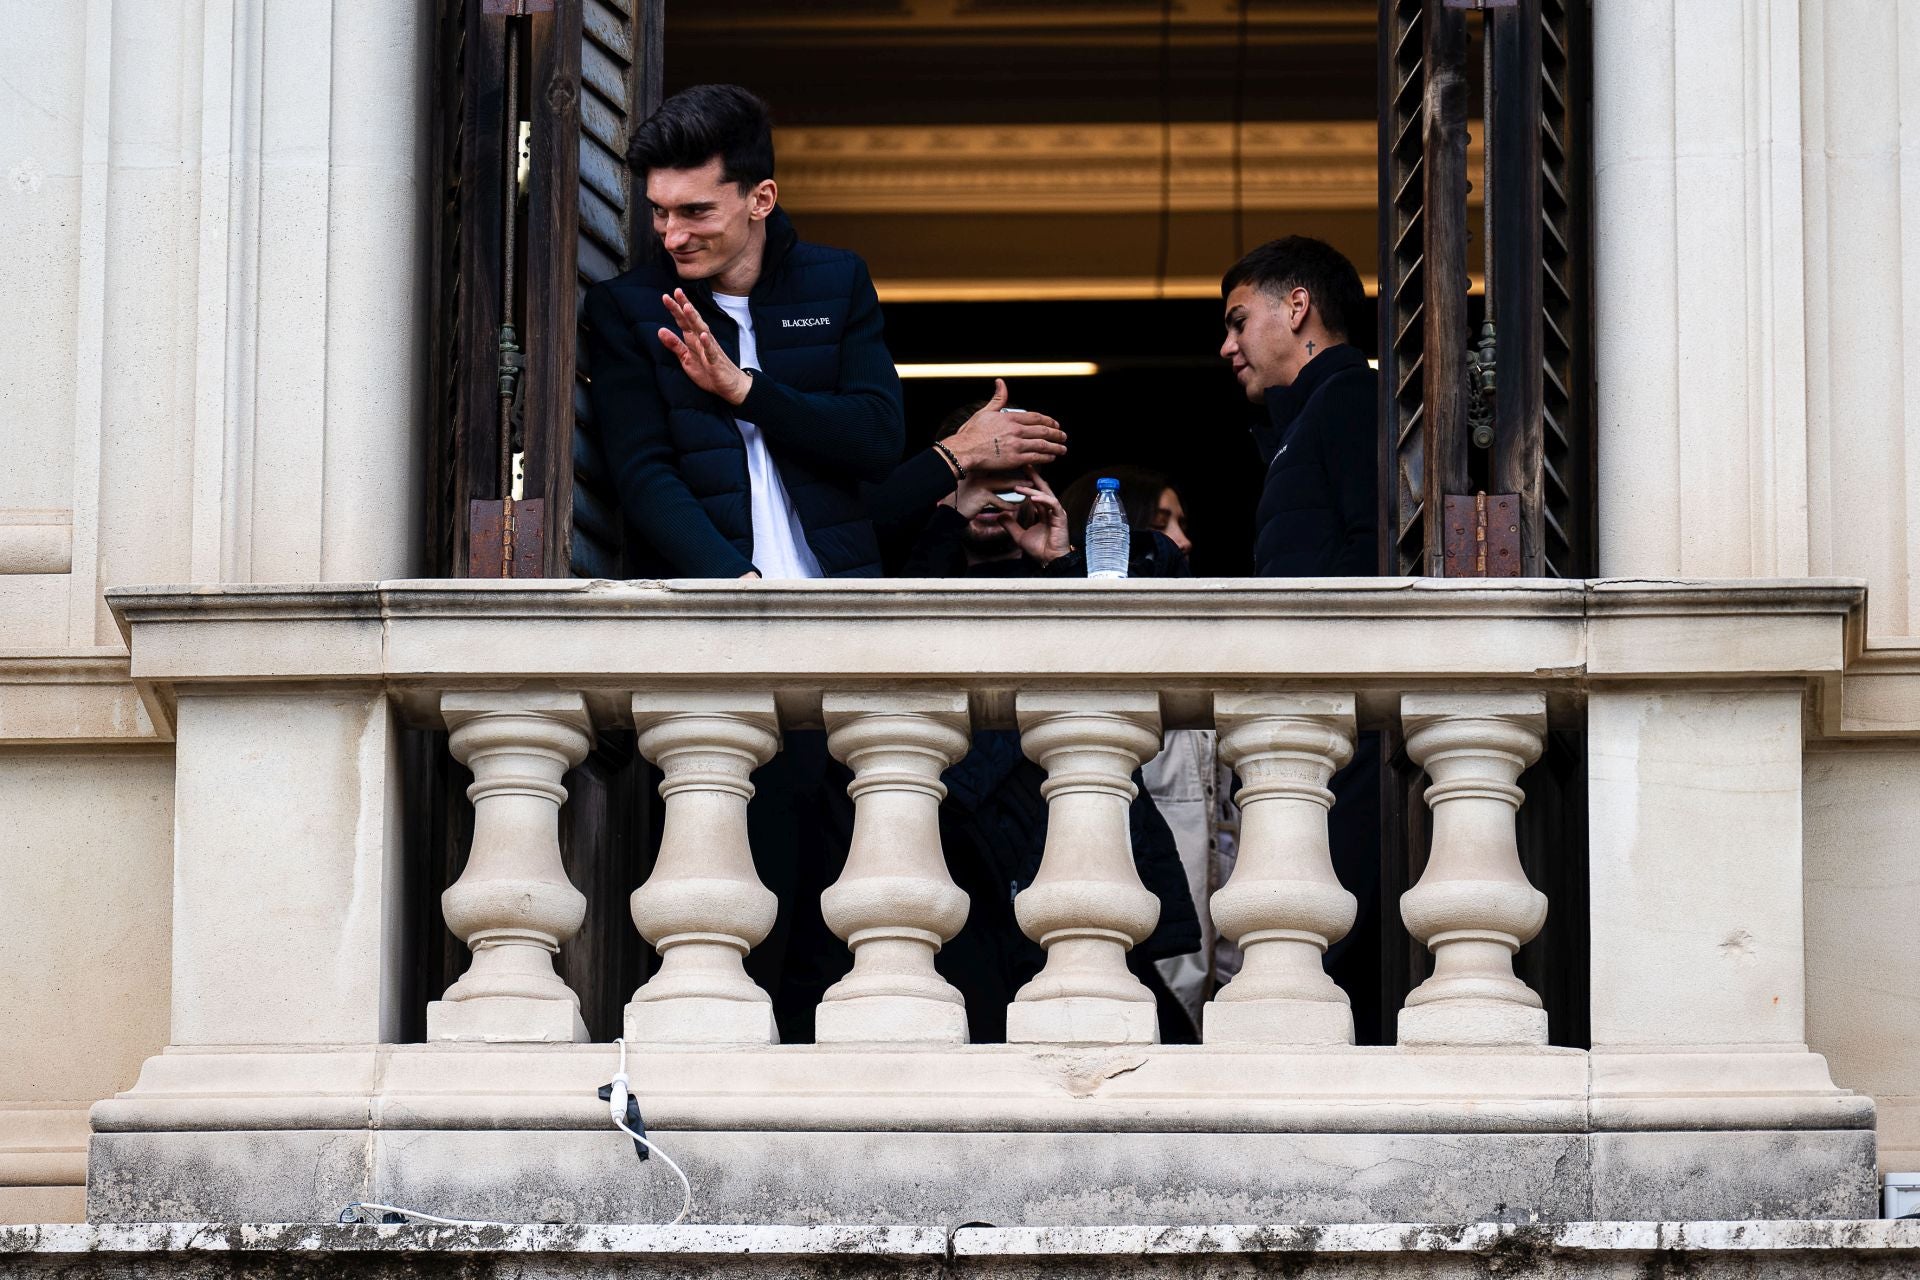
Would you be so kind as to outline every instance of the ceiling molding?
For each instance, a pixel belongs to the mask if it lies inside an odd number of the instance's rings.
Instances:
[[[845,214],[970,213],[1134,213],[1158,211],[1162,197],[1162,129],[1155,123],[1110,125],[806,127],[776,131],[782,201],[796,211]],[[1344,122],[1251,122],[1242,126],[1240,206],[1257,211],[1367,210],[1378,201],[1378,130],[1373,121]],[[1226,123],[1174,124],[1171,131],[1171,208],[1176,212],[1229,211],[1235,206],[1233,126]],[[1470,170],[1482,162],[1477,140],[1469,155]]]
[[[1159,0],[1118,3],[1113,0],[844,0],[800,6],[776,0],[750,4],[699,5],[671,16],[671,36],[736,34],[749,25],[758,39],[798,35],[831,35],[839,39],[884,39],[905,34],[918,37],[942,33],[987,34],[1063,34],[1075,31],[1107,36],[1143,30],[1158,35],[1166,16]],[[1250,36],[1284,36],[1291,39],[1375,40],[1380,14],[1375,0],[1281,0],[1249,5],[1244,17]],[[1174,18],[1175,39],[1209,35],[1230,39],[1242,20],[1240,0],[1183,0]]]

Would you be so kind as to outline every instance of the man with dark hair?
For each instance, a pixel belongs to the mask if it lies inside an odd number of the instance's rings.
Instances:
[[[746,89],[704,84],[675,95],[634,131],[628,159],[644,189],[655,239],[651,260],[588,291],[585,306],[591,408],[622,508],[636,536],[639,572],[661,576],[789,579],[880,575],[880,549],[863,490],[898,465],[905,438],[900,386],[884,340],[881,312],[866,266],[854,253],[802,243],[778,203],[768,108]],[[782,750],[756,774],[747,823],[757,872],[780,902],[772,932],[747,960],[749,972],[771,994],[782,1040],[811,1040],[814,1008],[826,986],[846,972],[848,953],[822,920],[818,897],[845,863],[849,773],[830,757],[819,731],[786,732]]]
[[[1275,577],[1371,576],[1378,572],[1377,505],[1378,432],[1377,375],[1350,339],[1366,322],[1367,301],[1357,270],[1340,252],[1318,240],[1295,236],[1271,241],[1245,255],[1223,277],[1226,337],[1221,349],[1249,399],[1267,410],[1253,434],[1268,469],[1256,516],[1255,573]],[[1335,799],[1329,818],[1330,849],[1337,875],[1359,903],[1355,926],[1327,952],[1327,970],[1351,997],[1360,1041],[1393,1038],[1380,1020],[1380,742],[1378,732],[1359,733],[1353,758],[1330,782]]]
[[[701,85],[676,94],[634,132],[628,159],[643,185],[657,243],[653,260],[589,290],[585,304],[591,406],[623,510],[640,539],[642,569],[663,576],[789,578],[879,576],[880,555],[861,484],[883,480],[900,460],[904,433],[900,386],[884,341],[880,307],[865,264],[855,254],[801,242],[777,201],[771,128],[765,104],[736,85]]]
[[[1256,515],[1255,570],[1259,576],[1363,576],[1377,573],[1377,376],[1349,337],[1366,320],[1366,297],[1357,271],[1341,253],[1319,240],[1295,236],[1269,242],[1245,255],[1223,277],[1226,337],[1221,349],[1249,399],[1266,407],[1268,419],[1253,430],[1268,471]]]

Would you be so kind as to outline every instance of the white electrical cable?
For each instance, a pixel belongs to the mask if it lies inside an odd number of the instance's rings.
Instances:
[[[666,1163],[680,1181],[683,1189],[683,1204],[679,1213],[667,1226],[678,1226],[692,1210],[691,1183],[679,1165],[652,1140],[636,1132],[625,1123],[625,1114],[630,1091],[626,1065],[626,1048],[623,1037],[615,1040],[620,1049],[619,1070],[613,1078],[610,1089],[609,1110],[613,1124],[630,1138]],[[341,1222],[349,1222],[357,1210],[366,1209],[399,1215],[410,1220],[450,1226],[473,1226],[511,1228],[521,1225],[487,1220],[454,1219],[376,1202],[357,1201],[347,1204],[342,1211]]]
[[[653,1141],[636,1132],[626,1124],[625,1118],[629,1087],[629,1081],[626,1069],[626,1047],[622,1036],[615,1041],[620,1050],[619,1068],[611,1083],[609,1109],[613,1124],[629,1137],[665,1162],[678,1178],[683,1188],[683,1204],[679,1213],[667,1226],[679,1225],[691,1211],[692,1201],[690,1182],[681,1167]]]
[[[343,1210],[343,1216],[359,1209],[367,1209],[396,1214],[409,1219],[451,1226],[475,1226],[513,1228],[516,1224],[484,1220],[467,1220],[446,1218],[414,1210],[373,1202],[350,1202]],[[375,1223],[369,1225],[392,1225]]]

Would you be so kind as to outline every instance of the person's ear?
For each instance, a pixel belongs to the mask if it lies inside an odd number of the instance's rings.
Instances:
[[[750,220],[761,220],[769,216],[777,201],[777,185],[773,179],[766,179],[757,184],[748,195]]]
[[[1297,332],[1304,327],[1311,305],[1311,295],[1305,287],[1296,287],[1288,293],[1287,315],[1290,331]]]

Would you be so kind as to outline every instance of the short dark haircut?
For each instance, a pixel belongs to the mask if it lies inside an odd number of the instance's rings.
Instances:
[[[1289,236],[1267,242],[1249,252],[1227,271],[1222,280],[1223,299],[1244,283],[1277,298],[1296,288],[1306,288],[1328,331],[1348,341],[1363,335],[1368,306],[1364,288],[1354,264],[1328,243],[1304,236]]]
[[[774,176],[774,153],[769,110],[764,102],[750,91],[732,84],[695,85],[672,96],[634,131],[627,157],[632,167],[643,174],[654,169],[697,169],[720,156],[725,180],[738,184],[742,191]]]

